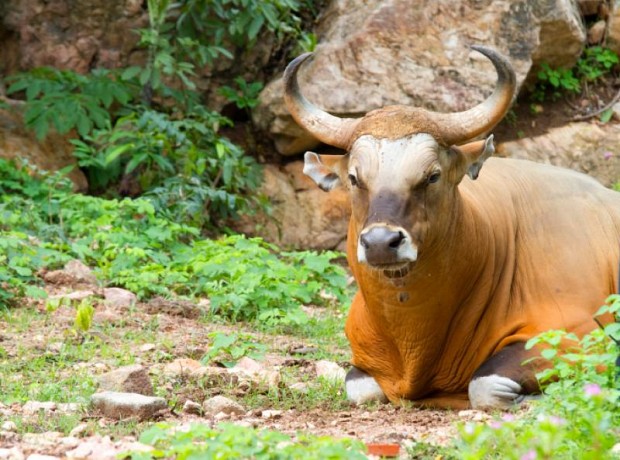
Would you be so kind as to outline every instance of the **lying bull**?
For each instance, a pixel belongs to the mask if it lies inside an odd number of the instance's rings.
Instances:
[[[345,327],[353,356],[346,383],[348,399],[359,402],[387,397],[392,403],[405,399],[436,407],[465,407],[484,408],[503,408],[538,390],[534,366],[523,367],[521,363],[531,355],[523,346],[528,339],[547,329],[565,329],[582,335],[597,327],[592,315],[616,289],[620,234],[620,195],[578,172],[522,160],[489,158],[494,151],[492,135],[483,140],[471,141],[494,127],[508,110],[516,88],[514,71],[507,59],[489,47],[473,47],[492,61],[498,75],[496,88],[486,101],[469,110],[451,115],[402,106],[392,106],[375,110],[358,119],[336,117],[317,108],[301,95],[296,75],[309,53],[292,60],[284,73],[286,105],[296,121],[321,141],[349,152],[341,158],[306,152],[304,172],[326,191],[342,185],[349,190],[352,206],[347,248],[348,261],[359,286]]]

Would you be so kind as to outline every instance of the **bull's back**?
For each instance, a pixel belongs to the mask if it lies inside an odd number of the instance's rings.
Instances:
[[[620,193],[607,189],[595,180],[581,173],[548,165],[539,164],[523,160],[501,159],[490,159],[484,166],[477,181],[465,181],[461,185],[464,195],[476,202],[492,226],[496,225],[495,239],[498,250],[508,250],[505,271],[512,276],[509,290],[505,295],[510,297],[512,312],[528,327],[540,330],[551,328],[564,328],[578,332],[586,332],[593,328],[592,314],[617,288],[616,283],[620,253]],[[509,239],[515,244],[506,244]]]

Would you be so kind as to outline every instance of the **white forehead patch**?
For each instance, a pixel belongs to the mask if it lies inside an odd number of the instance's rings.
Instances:
[[[350,172],[359,174],[367,180],[371,180],[378,175],[380,180],[398,178],[406,182],[421,180],[433,163],[437,161],[437,156],[439,145],[430,134],[420,133],[396,140],[388,139],[376,139],[369,135],[362,136],[356,141],[351,150]]]

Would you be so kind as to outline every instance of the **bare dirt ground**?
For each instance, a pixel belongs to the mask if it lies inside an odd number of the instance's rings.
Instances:
[[[121,452],[136,448],[139,435],[154,421],[166,421],[174,424],[203,423],[213,426],[222,421],[280,431],[294,436],[298,432],[358,439],[366,443],[395,444],[401,446],[400,458],[407,458],[406,447],[411,441],[444,445],[456,436],[456,422],[488,420],[490,415],[477,411],[439,411],[387,404],[356,408],[344,401],[341,387],[335,395],[313,396],[299,395],[292,401],[290,387],[297,380],[311,385],[316,379],[314,365],[321,355],[301,356],[291,351],[303,346],[318,348],[345,368],[348,350],[324,343],[319,345],[295,336],[265,334],[231,325],[210,323],[198,318],[192,308],[164,308],[161,303],[139,304],[129,310],[97,304],[92,326],[87,334],[76,334],[72,329],[76,308],[64,306],[53,312],[46,311],[44,302],[34,302],[0,316],[0,362],[0,385],[1,401],[17,397],[19,384],[31,391],[56,379],[60,389],[45,399],[58,402],[49,406],[37,406],[35,400],[0,403],[0,459],[18,459],[37,454],[61,458],[108,459]],[[239,388],[234,385],[209,385],[187,376],[182,380],[163,376],[165,366],[180,358],[201,360],[210,342],[209,334],[215,331],[230,333],[248,333],[269,348],[260,364],[267,370],[285,375],[277,385],[279,391]],[[159,413],[150,420],[115,420],[103,417],[88,406],[88,398],[95,389],[79,389],[80,382],[96,381],[97,376],[129,363],[138,363],[147,368],[157,395],[165,397],[171,409]],[[185,413],[182,408],[186,400],[200,402],[218,394],[228,396],[241,404],[245,411],[239,415]],[[36,370],[29,369],[41,357],[47,364]],[[51,294],[70,290],[64,287],[50,288]],[[62,351],[68,346],[73,347],[72,358]]]

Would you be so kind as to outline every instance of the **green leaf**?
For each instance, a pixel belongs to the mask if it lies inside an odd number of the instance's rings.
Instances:
[[[143,71],[142,67],[136,66],[132,66],[127,68],[121,73],[121,79],[126,81],[134,78]]]
[[[557,350],[555,349],[545,349],[541,351],[541,356],[546,359],[549,360],[550,360],[556,356],[557,354]]]
[[[105,159],[104,161],[106,165],[108,165],[115,161],[118,157],[128,150],[128,149],[133,148],[133,144],[123,144],[121,145],[116,147],[110,151],[105,155]]]

